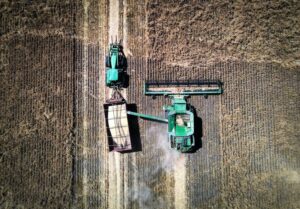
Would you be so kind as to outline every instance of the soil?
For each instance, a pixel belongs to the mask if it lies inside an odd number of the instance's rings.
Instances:
[[[300,42],[299,35],[300,1],[219,1],[197,0],[179,1],[166,0],[162,1],[128,0],[118,1],[118,10],[106,0],[62,1],[20,1],[1,1],[0,6],[0,171],[0,208],[153,208],[299,208],[300,178],[299,153],[300,89]],[[140,119],[134,128],[139,136],[140,150],[122,154],[108,151],[103,105],[107,97],[104,82],[104,58],[112,32],[125,40],[125,53],[128,59],[129,87],[125,90],[128,104],[135,104],[138,112],[164,117],[162,106],[171,102],[168,98],[160,97],[153,99],[144,95],[144,80],[178,80],[219,79],[224,83],[222,95],[207,97],[193,96],[187,100],[196,108],[198,149],[195,153],[181,154],[170,150],[167,142],[165,125]],[[110,30],[111,23],[119,25],[117,30]],[[111,7],[120,14],[114,16]]]

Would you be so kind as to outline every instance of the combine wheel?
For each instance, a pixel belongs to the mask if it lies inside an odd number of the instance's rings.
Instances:
[[[167,110],[163,111],[165,112],[165,118],[168,119],[168,117],[169,111]]]

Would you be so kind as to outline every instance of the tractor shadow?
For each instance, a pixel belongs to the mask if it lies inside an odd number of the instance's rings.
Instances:
[[[120,62],[121,62],[121,66],[120,67],[122,68],[123,86],[121,87],[125,88],[128,88],[129,84],[130,77],[127,71],[128,67],[128,62],[127,58],[124,53],[123,51],[123,47],[121,53],[123,55],[119,56]]]
[[[128,64],[127,59],[124,54],[123,60],[124,64],[123,65],[123,88],[128,88],[129,84],[130,77],[128,73],[127,74]]]

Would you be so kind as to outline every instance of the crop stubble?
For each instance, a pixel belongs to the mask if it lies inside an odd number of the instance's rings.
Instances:
[[[153,1],[149,2],[126,0],[127,9],[120,1],[120,36],[123,37],[124,13],[127,20],[127,51],[131,80],[127,93],[128,103],[136,103],[139,112],[163,116],[161,106],[171,101],[162,97],[155,99],[143,95],[143,80],[210,79],[221,79],[224,83],[224,95],[206,98],[194,96],[190,100],[202,121],[203,132],[202,147],[196,153],[184,155],[170,154],[164,148],[164,126],[139,119],[142,152],[120,155],[116,163],[120,166],[118,174],[110,173],[108,159],[113,153],[108,153],[104,130],[104,122],[102,105],[105,99],[104,90],[104,70],[103,61],[108,42],[108,1],[89,1],[69,3],[58,2],[26,4],[20,1],[18,6],[12,3],[3,3],[1,21],[1,109],[1,149],[0,164],[1,170],[0,205],[9,208],[15,206],[30,208],[69,208],[73,205],[78,208],[157,208],[156,204],[160,204],[162,208],[295,208],[299,207],[299,122],[299,84],[299,42],[296,35],[299,3],[279,1],[264,3],[244,3],[199,1]],[[109,182],[109,175],[119,175],[120,182]],[[119,188],[116,194],[108,194],[116,183]],[[170,158],[184,163],[178,166]],[[29,15],[38,10],[38,17]],[[120,195],[115,205],[110,204],[116,199]],[[185,172],[176,172],[177,167]]]

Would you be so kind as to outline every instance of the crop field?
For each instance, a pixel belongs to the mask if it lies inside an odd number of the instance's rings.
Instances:
[[[206,0],[152,0],[122,0],[26,1],[22,0],[10,1],[0,1],[0,208],[10,208],[131,209],[139,209],[272,208],[300,208],[300,59],[300,2],[291,0],[256,1]],[[164,117],[163,105],[170,104],[171,100],[162,96],[153,97],[144,95],[144,81],[149,80],[159,80],[182,81],[204,79],[217,79],[223,82],[224,94],[205,97],[192,95],[187,101],[196,108],[197,150],[193,153],[180,153],[169,148],[166,125],[129,116],[134,152],[127,153],[109,152],[105,121],[104,104],[111,94],[111,90],[105,87],[105,56],[110,42],[116,38],[121,39],[128,62],[129,86],[121,91],[128,104],[134,106],[138,112]]]

